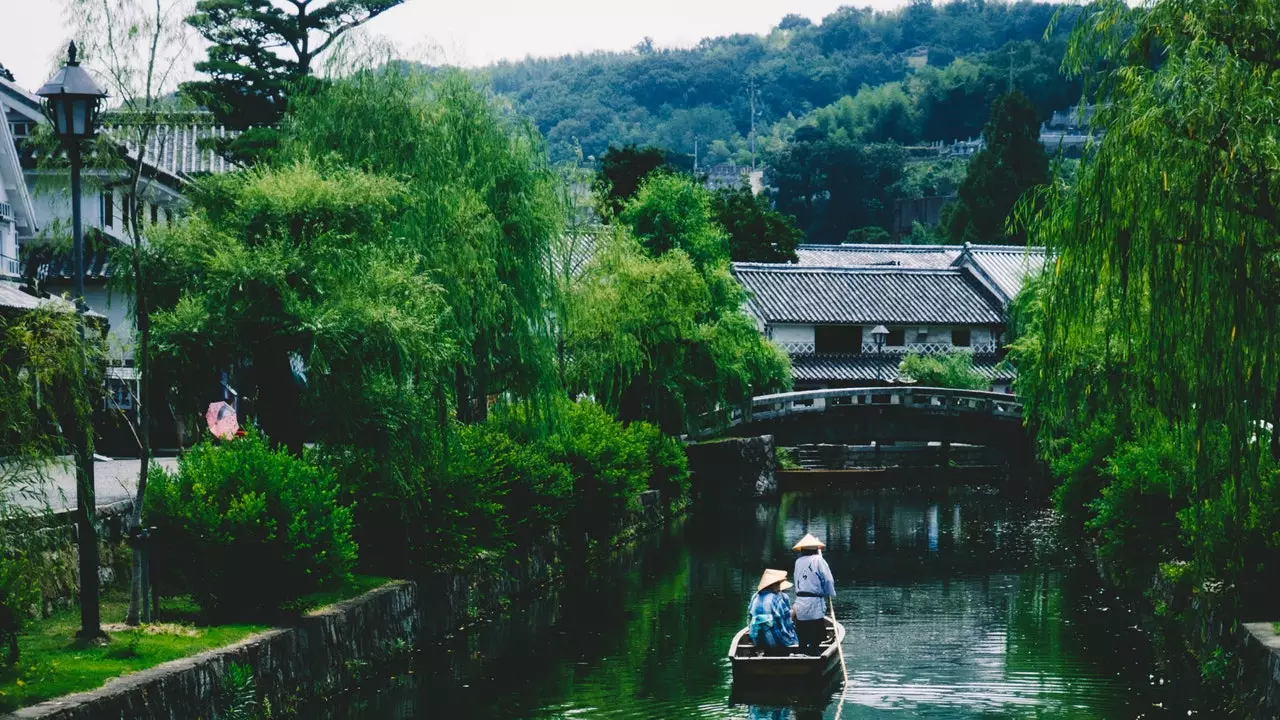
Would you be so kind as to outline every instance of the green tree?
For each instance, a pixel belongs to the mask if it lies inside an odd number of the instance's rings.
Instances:
[[[892,189],[902,176],[905,154],[899,146],[889,144],[869,145],[841,138],[826,138],[815,128],[802,128],[796,135],[795,142],[774,157],[766,174],[775,189],[777,211],[794,216],[810,243],[842,243],[853,229],[870,226],[889,227],[892,209]]]
[[[638,242],[619,231],[605,243],[572,291],[568,326],[571,390],[588,392],[624,421],[643,420],[655,423],[667,434],[681,434],[698,415],[789,384],[789,362],[777,347],[763,339],[752,321],[741,310],[745,295],[722,262],[699,270],[683,250],[675,248],[654,259]]]
[[[364,72],[335,84],[316,96],[301,99],[285,124],[286,139],[280,157],[301,162],[312,156],[336,165],[402,178],[409,211],[396,217],[389,231],[400,245],[422,255],[425,270],[446,290],[442,330],[453,341],[450,368],[457,417],[465,423],[483,419],[491,396],[507,392],[524,398],[549,391],[554,385],[553,341],[546,310],[551,304],[553,282],[548,260],[553,239],[561,234],[566,216],[555,174],[547,165],[541,140],[533,128],[500,114],[496,104],[457,73],[434,79],[423,74]]]
[[[244,133],[231,141],[222,143],[219,149],[238,161],[252,161],[275,145],[276,137],[270,129],[284,116],[290,95],[307,87],[315,61],[348,32],[403,2],[403,0],[291,0],[285,4],[266,0],[199,0],[187,21],[209,44],[207,58],[195,64],[195,69],[210,76],[208,80],[191,81],[182,85],[183,94],[214,113],[220,123]]]
[[[634,235],[651,256],[658,257],[677,248],[687,254],[697,268],[701,269],[724,263],[729,258],[729,238],[724,229],[715,219],[713,194],[689,176],[663,173],[649,177],[619,215],[619,219],[629,227]]]
[[[1049,180],[1049,160],[1039,141],[1040,124],[1035,108],[1027,97],[1017,89],[993,103],[990,118],[983,131],[985,147],[973,157],[958,191],[959,198],[944,213],[943,223],[952,241],[1001,242],[1019,242],[1020,235],[1010,236],[1006,229],[1008,218],[1016,202],[1029,190],[1047,184]]]
[[[923,355],[912,353],[905,357],[900,365],[900,373],[921,386],[982,390],[988,389],[991,384],[989,380],[974,369],[972,353],[954,352],[943,355]]]
[[[766,195],[756,195],[747,184],[734,188],[724,188],[713,194],[713,208],[716,219],[728,234],[730,259],[739,262],[797,262],[795,250],[803,235],[796,226],[794,218],[771,209]]]
[[[612,147],[600,157],[598,170],[592,182],[593,193],[602,216],[615,217],[639,190],[648,176],[656,171],[668,169],[666,152],[659,148],[651,146],[641,147],[627,145],[622,147]]]
[[[1085,497],[1108,544],[1126,542],[1112,521],[1125,516],[1093,501],[1144,511],[1185,507],[1176,517],[1190,557],[1186,575],[1199,589],[1222,583],[1223,592],[1200,594],[1194,619],[1243,616],[1265,607],[1275,595],[1280,548],[1273,533],[1277,499],[1275,463],[1280,451],[1280,366],[1275,329],[1280,308],[1280,166],[1275,161],[1274,87],[1271,80],[1280,46],[1272,29],[1280,19],[1280,7],[1268,2],[1232,3],[1216,0],[1162,0],[1136,11],[1119,1],[1092,6],[1072,35],[1066,67],[1077,74],[1097,71],[1092,94],[1107,101],[1095,119],[1106,132],[1093,152],[1083,158],[1072,186],[1059,181],[1022,206],[1031,242],[1047,244],[1056,258],[1037,303],[1041,316],[1019,360],[1019,394],[1027,393],[1030,418],[1042,431],[1046,456],[1104,477]],[[1144,467],[1164,466],[1167,483],[1133,482],[1133,476],[1149,473]],[[1218,639],[1207,632],[1191,641],[1208,655]],[[1109,489],[1126,476],[1131,486]],[[1096,442],[1086,428],[1102,427]]]

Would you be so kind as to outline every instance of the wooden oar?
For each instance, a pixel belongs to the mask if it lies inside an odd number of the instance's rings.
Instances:
[[[847,669],[843,652],[843,643],[836,628],[839,624],[836,618],[834,607],[834,600],[828,596],[830,611],[830,615],[833,625],[833,634],[839,642],[838,649],[844,684],[842,687],[841,696],[843,700],[843,691],[844,685],[847,685],[848,680]]]

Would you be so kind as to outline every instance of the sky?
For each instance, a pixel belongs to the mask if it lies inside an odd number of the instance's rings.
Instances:
[[[687,47],[708,36],[766,32],[788,13],[798,13],[816,21],[844,4],[889,9],[901,5],[904,0],[641,0],[410,0],[367,24],[369,35],[390,41],[408,58],[470,66],[484,65],[500,59],[520,59],[529,56],[553,56],[581,51],[629,49],[648,36],[660,47]],[[20,85],[34,90],[50,75],[68,39],[62,0],[0,0],[0,63],[14,73]]]

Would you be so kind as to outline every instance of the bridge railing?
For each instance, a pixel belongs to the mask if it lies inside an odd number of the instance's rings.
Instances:
[[[843,388],[782,393],[754,397],[750,403],[738,408],[726,408],[703,416],[691,434],[696,437],[708,437],[741,424],[809,413],[819,413],[843,407],[862,406],[891,406],[909,408],[932,414],[960,415],[971,414],[1020,419],[1022,415],[1022,405],[1014,396],[996,392],[913,386]]]

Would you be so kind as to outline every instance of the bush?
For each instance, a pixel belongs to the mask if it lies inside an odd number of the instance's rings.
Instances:
[[[155,467],[146,492],[145,509],[158,530],[156,549],[159,579],[177,591],[189,593],[205,612],[216,617],[249,618],[300,610],[299,600],[307,594],[347,582],[358,551],[352,537],[352,510],[339,502],[339,489],[335,474],[284,451],[271,449],[260,435],[254,434],[222,444],[203,443],[181,458],[175,474]]]
[[[456,428],[447,475],[456,491],[449,494],[451,537],[436,537],[434,557],[444,560],[465,559],[467,551],[504,549],[542,537],[553,528],[560,528],[571,543],[580,540],[610,542],[630,511],[638,509],[638,495],[648,489],[659,490],[669,510],[681,508],[688,499],[689,481],[685,454],[679,440],[663,435],[657,427],[640,421],[623,426],[595,402],[559,399],[541,415],[526,405],[497,407],[485,423]]]
[[[953,352],[942,355],[934,355],[926,356],[913,353],[904,358],[900,366],[900,374],[922,386],[982,390],[990,388],[990,381],[974,369],[972,353],[963,352]]]
[[[1112,569],[1121,586],[1138,591],[1144,590],[1159,570],[1162,561],[1174,560],[1186,554],[1181,541],[1178,513],[1185,505],[1194,458],[1192,451],[1176,441],[1174,434],[1165,428],[1151,431],[1117,448],[1106,460],[1102,474],[1108,481],[1098,498],[1088,504],[1093,516],[1085,526],[1097,534],[1098,556]]]

